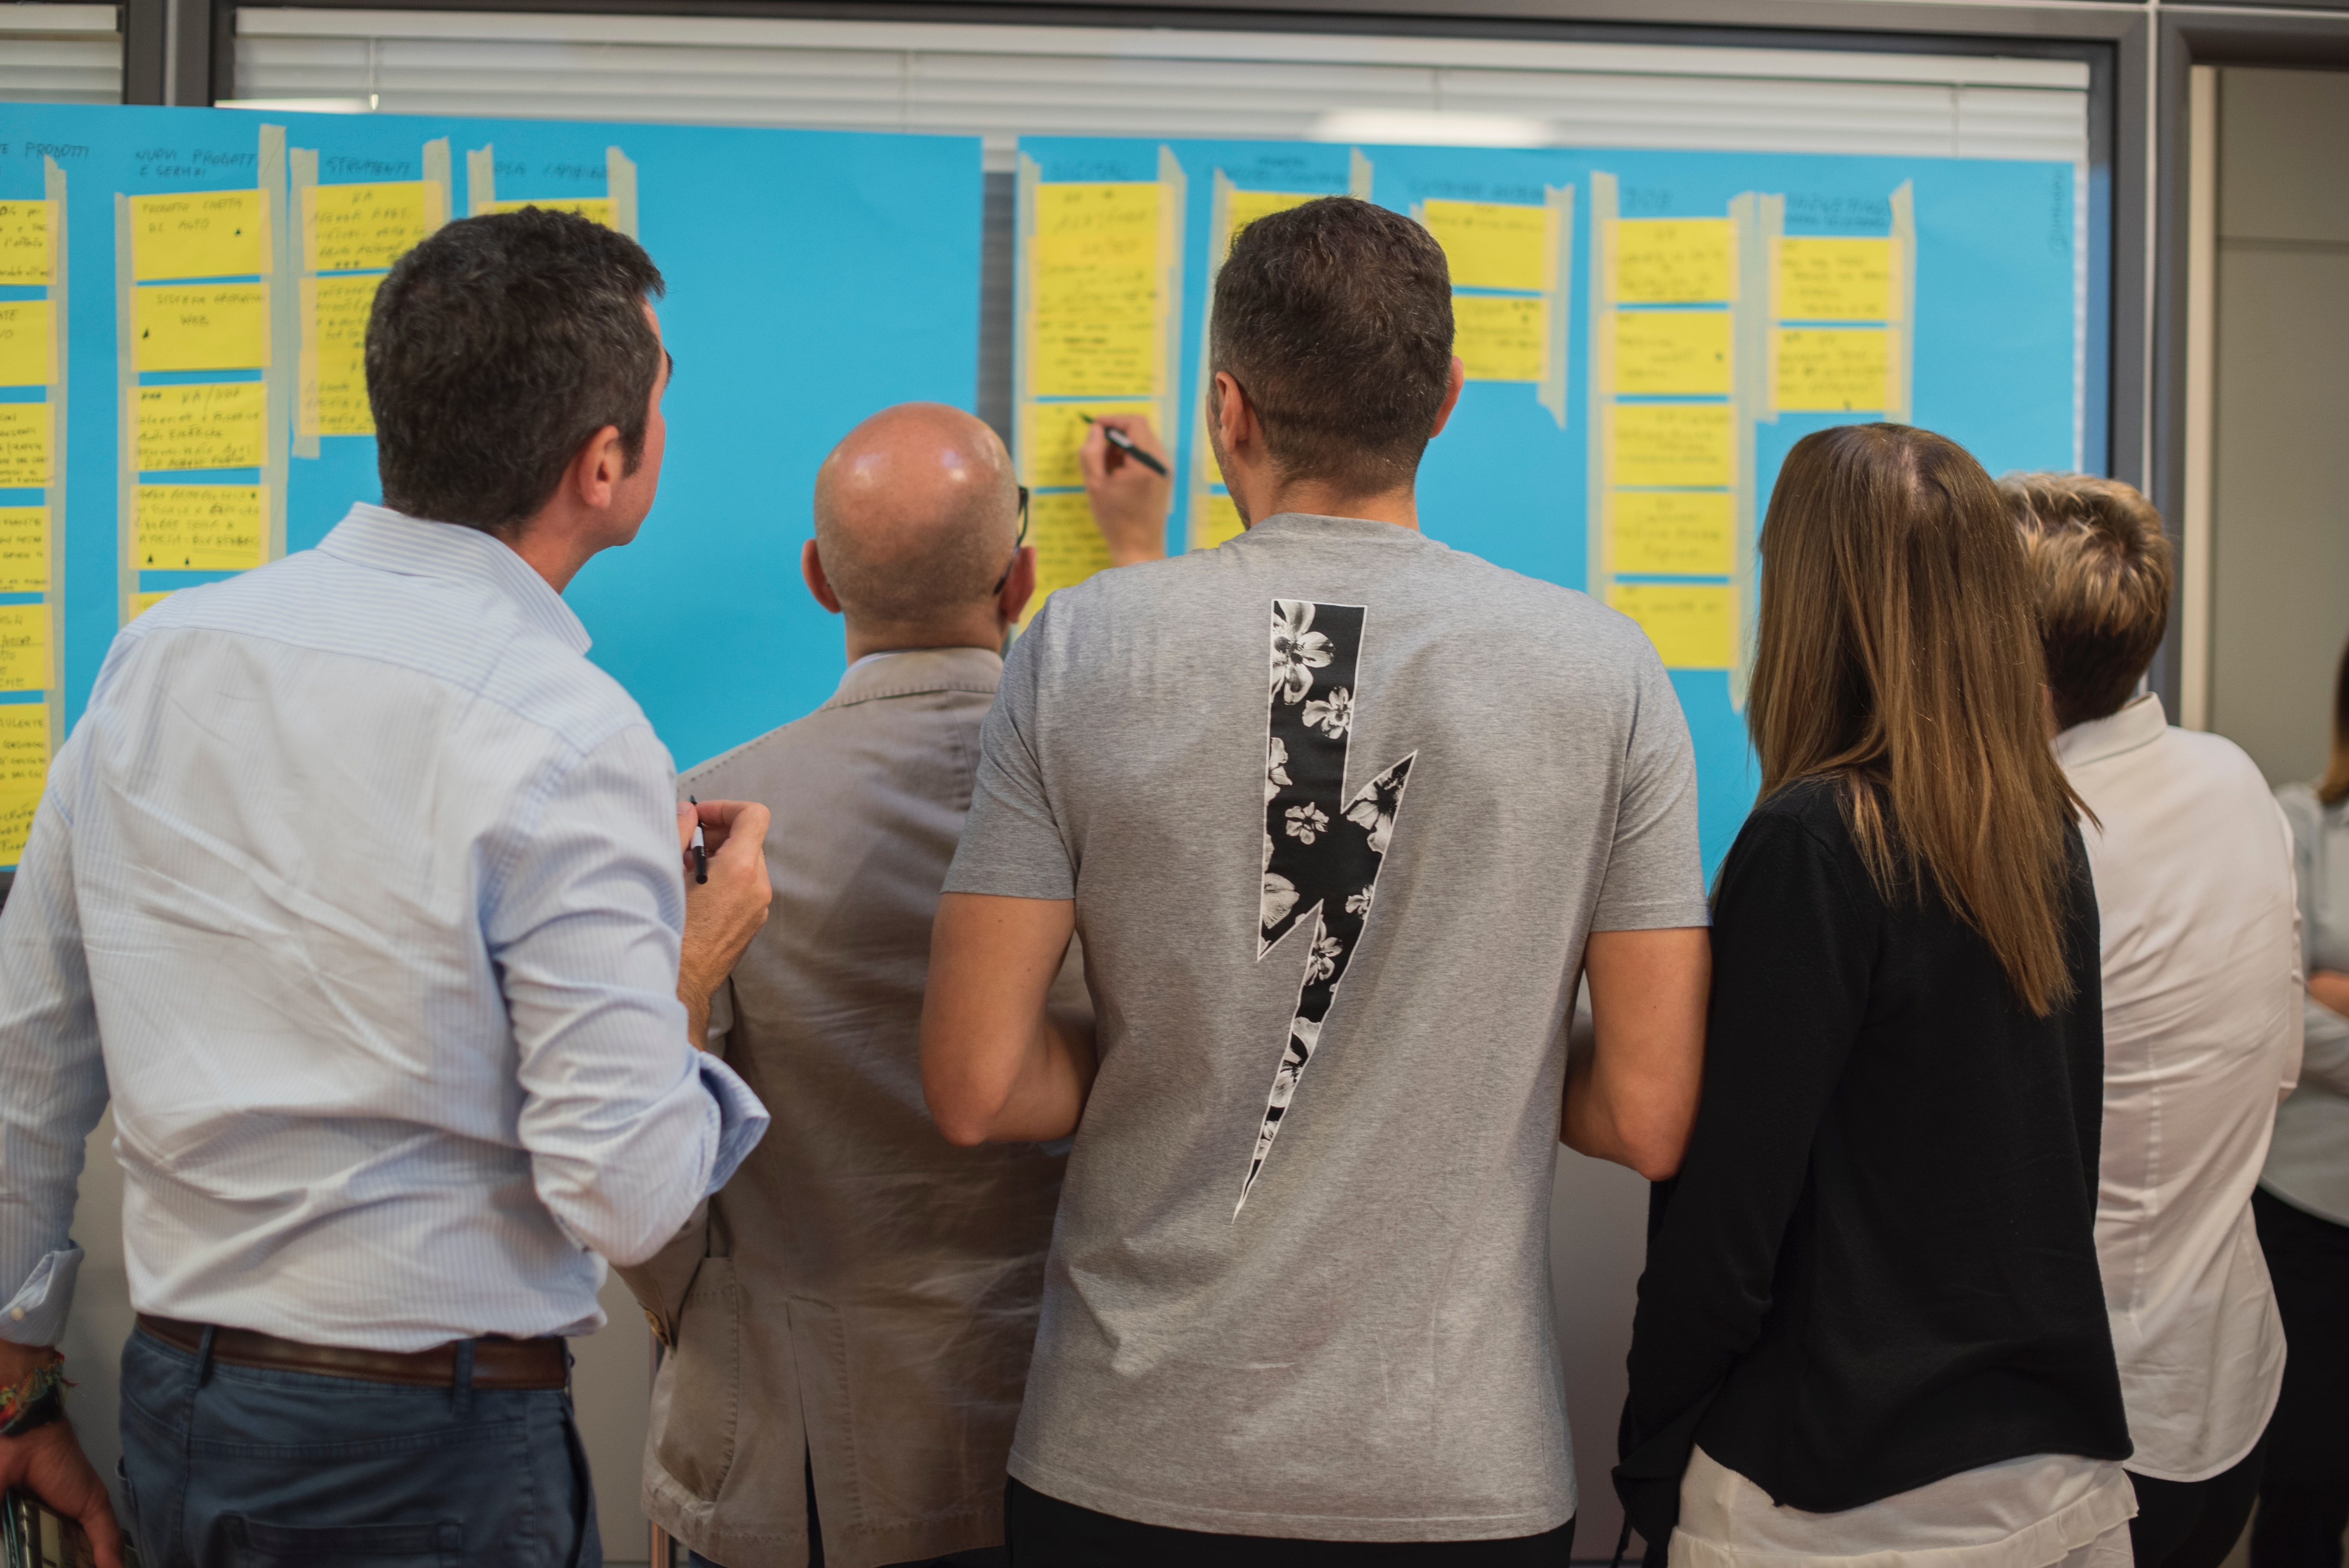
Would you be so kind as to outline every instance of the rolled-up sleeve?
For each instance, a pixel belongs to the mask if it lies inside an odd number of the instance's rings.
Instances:
[[[685,908],[667,755],[647,727],[626,727],[572,764],[551,771],[522,812],[509,864],[495,882],[488,930],[515,1037],[523,1101],[518,1127],[539,1196],[572,1239],[621,1265],[642,1262],[668,1242],[703,1198],[726,1181],[766,1130],[768,1113],[740,1078],[719,1059],[692,1048],[676,988]]]

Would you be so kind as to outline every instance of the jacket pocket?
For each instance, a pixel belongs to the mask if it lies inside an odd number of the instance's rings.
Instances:
[[[663,1357],[657,1394],[656,1460],[662,1470],[697,1499],[715,1501],[735,1456],[741,1380],[740,1291],[730,1257],[705,1257],[679,1311],[675,1344]]]

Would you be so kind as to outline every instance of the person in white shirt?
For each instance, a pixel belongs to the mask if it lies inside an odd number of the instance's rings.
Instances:
[[[2158,696],[2137,690],[2165,630],[2171,590],[2170,553],[2157,511],[2129,485],[2081,474],[2016,474],[2000,482],[2035,570],[2056,756],[2094,819],[2082,824],[2099,908],[2106,1067],[2096,1244],[2135,1453],[2125,1464],[2139,1499],[2131,1539],[2137,1568],[2216,1568],[2240,1537],[2260,1482],[2265,1431],[2283,1377],[2285,1338],[2251,1207],[2280,1099],[2293,1087],[2302,1051],[2302,991],[2291,833],[2257,767],[2230,740],[2168,726]]]
[[[703,805],[709,882],[688,884],[681,854],[698,814],[675,804],[671,760],[629,695],[584,657],[588,636],[559,594],[591,555],[631,541],[655,497],[668,362],[650,305],[662,279],[636,242],[576,216],[533,210],[448,224],[401,258],[378,290],[365,351],[385,505],[357,504],[320,546],[219,583],[181,591],[120,632],[47,783],[0,930],[0,1485],[26,1485],[88,1527],[101,1568],[121,1563],[116,1522],[49,1386],[81,1251],[68,1238],[84,1140],[111,1098],[124,1180],[124,1246],[137,1323],[120,1380],[127,1522],[148,1568],[400,1563],[598,1563],[593,1495],[571,1410],[564,1336],[595,1331],[605,1265],[652,1255],[740,1163],[767,1125],[765,1109],[722,1061],[698,1052],[709,996],[766,915],[763,807]]]

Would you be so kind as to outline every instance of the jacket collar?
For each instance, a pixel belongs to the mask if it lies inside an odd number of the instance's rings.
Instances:
[[[419,520],[376,504],[357,502],[318,547],[323,552],[368,568],[406,575],[487,583],[511,600],[529,622],[574,651],[584,655],[592,644],[585,626],[564,601],[540,574],[498,538],[469,526]]]
[[[999,684],[1004,665],[1000,655],[991,650],[975,647],[903,649],[858,662],[844,675],[834,695],[819,711],[880,699],[946,691],[994,695]]]
[[[2167,731],[2167,717],[2158,695],[2148,692],[2131,700],[2111,715],[2070,727],[2059,733],[2053,744],[2059,765],[2068,769],[2103,760],[2143,747],[2160,738]]]

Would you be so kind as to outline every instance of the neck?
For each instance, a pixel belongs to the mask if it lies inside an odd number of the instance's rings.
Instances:
[[[1304,479],[1288,480],[1265,475],[1252,477],[1253,482],[1244,481],[1250,521],[1286,512],[1350,518],[1384,522],[1415,531],[1420,528],[1413,486],[1366,495],[1345,491],[1322,481]]]
[[[850,664],[874,653],[937,650],[968,647],[999,653],[1009,626],[991,613],[987,614],[947,623],[907,624],[869,625],[850,618],[845,626],[845,657]]]
[[[560,594],[595,552],[576,536],[566,536],[554,529],[533,527],[528,521],[512,529],[492,534],[513,551]]]

